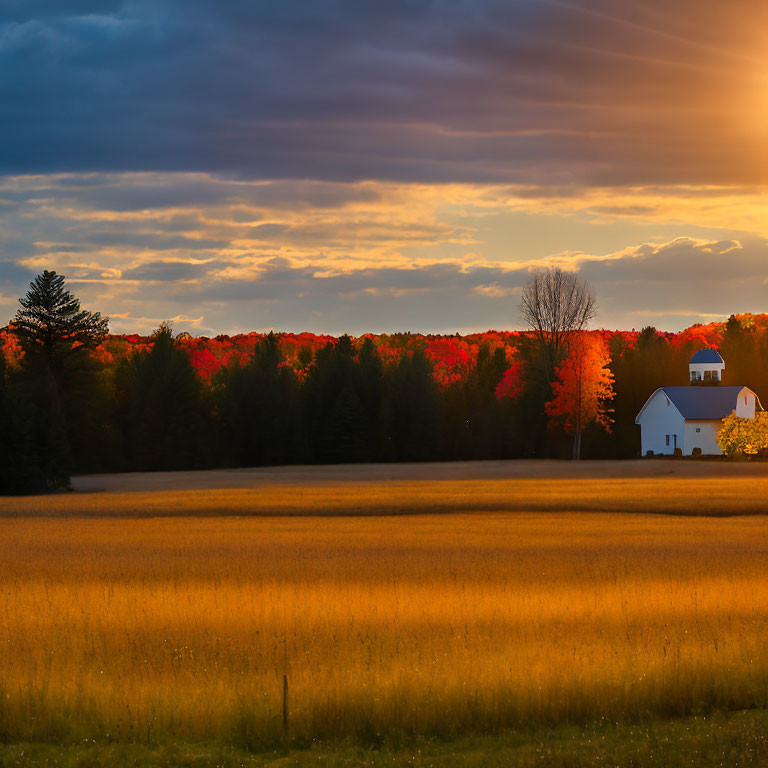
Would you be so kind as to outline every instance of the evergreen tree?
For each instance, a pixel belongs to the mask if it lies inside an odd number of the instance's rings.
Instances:
[[[507,417],[509,410],[507,406],[500,403],[495,394],[495,390],[508,366],[503,348],[497,348],[492,355],[487,344],[483,342],[479,347],[476,362],[464,380],[450,385],[441,393],[441,413],[439,434],[440,458],[448,460],[494,458],[505,455],[509,437],[504,433],[512,428]]]
[[[175,343],[170,325],[164,324],[155,332],[151,349],[136,354],[122,365],[117,374],[118,421],[121,425],[124,438],[125,469],[152,470],[174,470],[198,468],[208,465],[211,461],[210,450],[211,423],[202,391],[201,382],[191,364],[188,353]]]
[[[738,317],[731,315],[725,325],[719,351],[725,362],[726,366],[723,372],[723,380],[724,384],[741,385],[748,385],[754,369],[756,346],[754,337],[751,329],[746,327]]]
[[[321,446],[323,460],[336,463],[364,461],[370,458],[368,445],[366,443],[366,433],[367,419],[355,388],[354,376],[350,376],[334,399],[328,417],[326,430],[322,437]]]
[[[468,381],[468,389],[471,394],[470,407],[471,440],[469,458],[475,459],[492,458],[501,458],[505,455],[506,433],[511,431],[512,426],[506,417],[506,410],[495,395],[496,389],[508,367],[504,349],[499,347],[491,354],[486,344],[482,344],[479,350],[475,368]]]
[[[552,388],[546,373],[546,366],[542,358],[543,350],[537,340],[527,336],[522,336],[518,344],[517,355],[522,367],[522,392],[511,407],[513,423],[515,424],[515,440],[510,452],[514,457],[537,457],[552,456],[564,458],[569,455],[567,445],[559,432],[547,429],[549,419],[545,412],[545,404],[551,397]]]
[[[383,377],[381,360],[371,339],[366,337],[357,355],[358,383],[357,392],[364,419],[364,437],[366,458],[374,458],[378,453],[379,423],[380,419]]]
[[[38,490],[51,490],[68,486],[70,471],[92,469],[103,454],[101,443],[104,436],[104,415],[106,411],[106,396],[99,382],[99,365],[90,352],[106,337],[108,319],[80,308],[80,302],[65,287],[63,276],[46,270],[30,284],[30,289],[20,301],[21,307],[13,318],[12,328],[24,353],[21,370],[18,375],[20,393],[18,406],[28,419],[27,429],[35,446]]]
[[[0,436],[0,494],[15,494],[43,490],[45,485],[40,475],[40,467],[32,445],[32,424],[29,413],[24,413],[24,407],[13,387],[12,377],[7,367],[4,355],[0,352]]]
[[[105,339],[108,329],[108,318],[102,318],[100,314],[81,309],[80,301],[64,288],[65,278],[53,271],[46,270],[34,279],[26,296],[19,300],[21,306],[13,320],[13,326],[27,357],[43,357],[54,374],[64,367],[78,350],[90,350]]]
[[[19,465],[19,455],[18,437],[16,426],[12,421],[11,415],[14,409],[9,397],[5,357],[0,351],[0,434],[2,438],[0,442],[0,494],[5,494],[18,492],[14,486],[17,480]],[[28,457],[24,456],[22,461]]]
[[[377,358],[371,346],[363,348],[357,357],[351,338],[343,334],[335,344],[328,344],[319,351],[303,389],[302,430],[307,460],[326,462],[356,462],[373,459],[374,442],[371,434],[377,421],[378,381],[379,376]]]
[[[61,417],[56,408],[58,401],[54,391],[46,394],[45,385],[52,386],[50,378],[41,382],[32,382],[36,385],[30,391],[30,380],[19,371],[8,371],[4,356],[0,354],[0,466],[0,494],[19,494],[48,492],[68,487],[69,477],[67,470],[69,455]]]
[[[437,451],[439,407],[439,396],[430,365],[423,351],[416,349],[411,356],[405,355],[386,371],[382,406],[381,429],[382,458],[389,461],[418,461],[433,460],[437,458]]]
[[[222,443],[231,461],[239,466],[249,466],[290,462],[295,457],[295,443],[298,385],[293,369],[282,364],[276,337],[272,332],[257,344],[251,357],[245,365],[236,360],[218,376],[215,393],[222,429]]]

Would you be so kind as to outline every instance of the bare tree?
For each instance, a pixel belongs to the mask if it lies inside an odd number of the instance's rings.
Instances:
[[[570,337],[573,333],[584,329],[596,313],[596,300],[592,287],[574,272],[565,271],[558,267],[551,267],[536,273],[522,290],[521,310],[524,320],[535,333],[541,345],[547,381],[552,382],[555,368],[567,350]]]

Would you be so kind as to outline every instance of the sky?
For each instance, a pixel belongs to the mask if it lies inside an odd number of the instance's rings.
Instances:
[[[31,279],[44,268],[59,271],[86,308],[110,315],[112,331],[147,333],[165,320],[194,335],[274,330],[328,332],[471,332],[521,328],[520,291],[535,270],[552,265],[579,272],[597,292],[597,327],[677,329],[738,313],[768,311],[768,6],[756,0],[621,0],[194,0],[0,0],[0,326],[11,320]]]

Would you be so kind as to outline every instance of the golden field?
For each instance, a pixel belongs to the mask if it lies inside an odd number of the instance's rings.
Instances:
[[[757,508],[755,485],[768,482],[762,478],[712,477],[719,490],[701,489],[702,478],[656,476],[585,477],[363,480],[267,484],[251,488],[97,492],[28,500],[0,499],[0,740],[225,740],[254,747],[282,740],[283,673],[288,676],[289,735],[295,739],[358,737],[370,742],[399,732],[446,736],[520,726],[624,720],[768,705],[768,521]],[[671,516],[639,512],[638,507],[667,495],[666,505],[702,503],[729,517]],[[413,513],[355,516],[372,510]]]

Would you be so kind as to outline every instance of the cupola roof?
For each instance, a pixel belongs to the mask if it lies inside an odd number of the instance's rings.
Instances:
[[[716,349],[710,348],[703,348],[694,354],[688,364],[700,364],[717,363],[724,364],[724,360]]]

